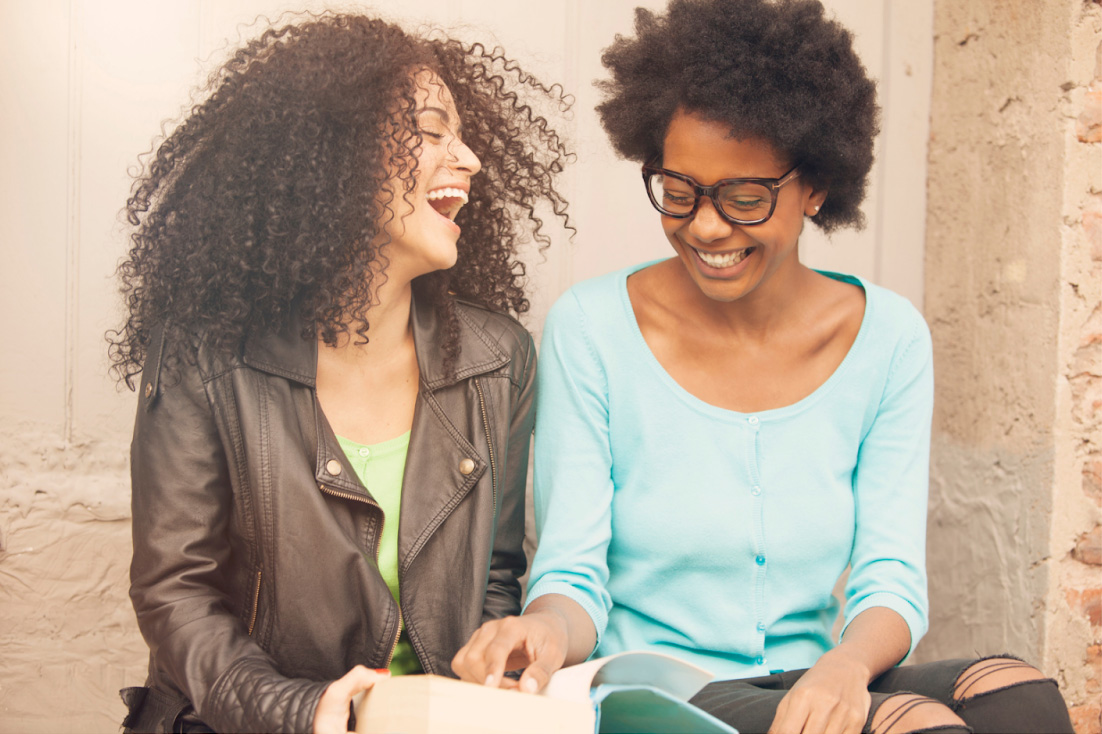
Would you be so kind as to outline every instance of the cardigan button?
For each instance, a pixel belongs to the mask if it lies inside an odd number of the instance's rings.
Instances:
[[[465,476],[471,474],[475,468],[475,462],[469,458],[463,458],[459,464],[459,472]]]
[[[327,461],[325,468],[328,474],[332,476],[339,476],[342,471],[342,465],[337,459],[331,459]]]

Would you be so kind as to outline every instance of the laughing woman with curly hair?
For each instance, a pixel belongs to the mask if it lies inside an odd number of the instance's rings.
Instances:
[[[537,82],[499,52],[446,39],[415,37],[388,23],[352,14],[301,17],[246,44],[212,77],[204,100],[159,144],[136,181],[126,211],[135,232],[120,274],[129,316],[111,340],[114,370],[130,386],[138,377],[139,405],[132,446],[133,555],[130,593],[150,654],[148,685],[123,691],[130,712],[124,724],[133,731],[346,731],[351,698],[387,671],[451,674],[449,660],[481,622],[519,612],[525,478],[533,413],[535,354],[530,336],[509,314],[527,310],[517,247],[524,240],[549,243],[534,209],[543,206],[568,223],[555,180],[569,154],[551,126],[527,103],[565,106],[560,91]]]

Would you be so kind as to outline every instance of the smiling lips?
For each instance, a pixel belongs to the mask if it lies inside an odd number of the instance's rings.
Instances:
[[[426,197],[430,205],[440,214],[450,220],[454,220],[459,211],[468,201],[468,193],[462,189],[455,187],[443,187],[427,192]]]
[[[741,262],[753,252],[755,248],[751,247],[723,253],[710,253],[694,247],[692,248],[704,264],[712,268],[719,269],[731,267]]]

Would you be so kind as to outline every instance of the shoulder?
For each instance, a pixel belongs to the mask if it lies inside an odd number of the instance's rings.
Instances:
[[[622,333],[627,276],[639,269],[634,266],[578,282],[562,294],[549,311],[545,331],[561,328],[581,328],[599,332],[608,331]]]
[[[866,292],[866,323],[862,328],[863,349],[857,350],[860,363],[881,377],[870,383],[882,385],[885,397],[914,391],[932,401],[933,381],[933,349],[930,331],[921,313],[907,298],[877,285],[863,282]]]
[[[866,293],[867,309],[870,322],[869,326],[879,343],[894,343],[907,350],[916,346],[927,353],[931,348],[931,340],[928,325],[919,310],[906,298],[886,288],[862,280]]]
[[[920,311],[905,297],[889,289],[853,275],[823,270],[818,270],[820,274],[837,281],[859,287],[864,291],[865,305],[861,328],[863,340],[877,347],[874,351],[883,352],[891,349],[891,345],[922,343],[929,345],[930,339],[929,329]]]
[[[218,375],[236,368],[242,362],[240,353],[213,349],[207,340],[198,335],[188,333],[171,321],[157,323],[151,330],[141,376],[141,392],[148,405],[154,403],[162,390],[175,388],[182,382],[206,383]]]
[[[461,322],[477,332],[479,337],[490,342],[493,346],[507,354],[512,361],[520,361],[521,365],[527,363],[534,349],[534,341],[529,331],[515,318],[507,314],[493,310],[471,302],[456,299],[456,312]]]

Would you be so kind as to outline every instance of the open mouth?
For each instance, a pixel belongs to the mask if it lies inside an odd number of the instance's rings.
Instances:
[[[709,253],[693,247],[695,252],[703,263],[709,267],[717,269],[728,268],[738,264],[744,260],[755,251],[756,247],[751,247],[729,252],[719,253]]]
[[[468,201],[468,195],[464,190],[453,187],[442,187],[428,192],[426,196],[429,203],[439,214],[453,221],[459,211]]]

